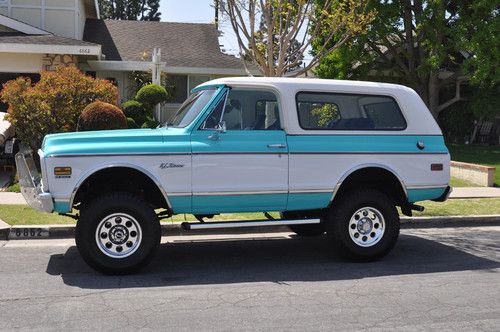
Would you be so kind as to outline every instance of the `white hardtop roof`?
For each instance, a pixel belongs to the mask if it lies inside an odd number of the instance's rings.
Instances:
[[[405,86],[396,84],[363,81],[345,80],[322,79],[314,78],[299,78],[277,77],[228,77],[212,80],[204,83],[199,86],[224,84],[231,85],[270,85],[278,87],[291,87],[295,86],[308,91],[307,87],[323,89],[329,89],[333,88],[343,90],[351,90],[358,89],[361,87],[366,89],[366,91],[378,91],[413,90]]]
[[[282,108],[292,110],[296,107],[294,95],[301,91],[307,92],[344,93],[375,95],[387,95],[396,99],[405,117],[407,124],[407,128],[397,134],[414,135],[442,135],[441,130],[422,100],[414,90],[408,87],[396,84],[361,81],[334,80],[326,79],[269,77],[227,77],[206,82],[199,86],[227,85],[233,87],[265,87],[278,90],[282,96],[292,96],[292,98],[281,98]],[[291,134],[305,134],[309,132],[299,127],[297,116],[297,112],[284,112],[284,119],[287,132]],[[358,134],[366,133],[366,131],[337,131],[338,135]],[[394,131],[377,131],[376,135],[394,135]],[[316,130],[313,134],[332,134],[327,130]]]

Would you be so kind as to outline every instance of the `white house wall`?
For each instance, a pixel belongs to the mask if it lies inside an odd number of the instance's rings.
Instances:
[[[0,14],[10,17],[36,27],[53,33],[61,36],[78,39],[82,39],[83,34],[84,22],[86,16],[82,0],[0,0]]]
[[[6,73],[38,73],[42,67],[42,54],[35,54],[13,53],[0,53],[0,62],[1,66],[0,71]]]
[[[84,29],[87,16],[87,12],[84,5],[83,1],[79,1],[77,2],[78,6],[78,14],[77,18],[78,24],[78,34],[77,39],[82,40],[83,38]]]

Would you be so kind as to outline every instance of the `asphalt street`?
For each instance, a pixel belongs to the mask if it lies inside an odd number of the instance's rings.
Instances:
[[[330,254],[323,239],[301,239],[287,233],[244,235],[228,235],[216,237],[166,237],[156,258],[141,274],[118,277],[103,276],[88,268],[81,259],[72,240],[50,240],[12,241],[0,243],[0,330],[130,330],[145,329],[170,331],[253,330],[277,331],[332,330],[340,331],[365,329],[376,330],[500,330],[500,226],[469,228],[436,228],[403,230],[398,244],[388,257],[376,263],[347,263]]]

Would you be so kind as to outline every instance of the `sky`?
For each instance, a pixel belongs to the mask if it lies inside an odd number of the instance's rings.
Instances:
[[[213,23],[215,15],[214,8],[210,6],[213,4],[213,0],[160,0],[161,21],[177,22],[200,23]],[[227,54],[238,54],[238,45],[233,31],[228,22],[221,21],[219,29],[225,34],[218,40]]]

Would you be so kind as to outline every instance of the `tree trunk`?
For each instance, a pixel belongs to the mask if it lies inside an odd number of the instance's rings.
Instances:
[[[439,81],[438,74],[436,71],[432,70],[431,71],[429,75],[427,91],[428,91],[428,96],[427,105],[431,113],[436,120],[437,120],[439,113],[438,107],[439,105]]]

